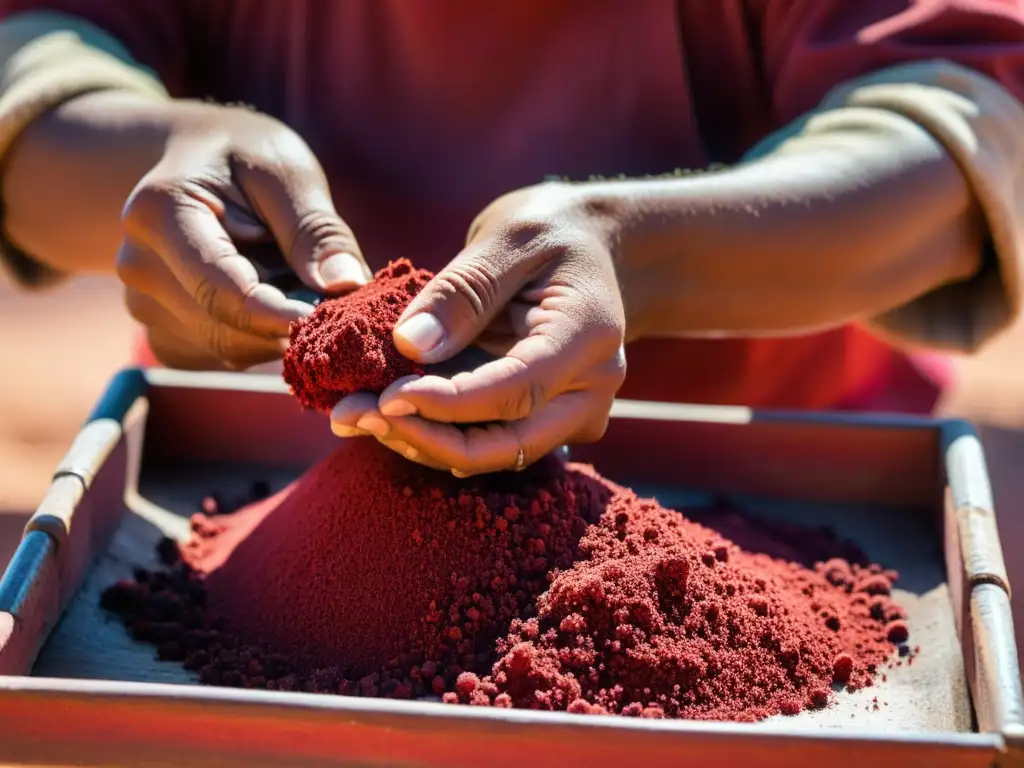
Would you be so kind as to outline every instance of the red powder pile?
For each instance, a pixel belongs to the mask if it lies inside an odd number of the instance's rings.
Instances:
[[[379,393],[395,380],[406,375],[423,373],[423,369],[401,355],[394,345],[391,333],[403,311],[433,276],[429,271],[415,269],[407,259],[392,262],[378,273],[369,284],[348,294],[320,302],[311,315],[292,324],[289,347],[283,359],[283,376],[297,399],[305,407],[327,412],[344,396],[357,391]]]
[[[870,685],[878,668],[909,635],[903,611],[889,598],[895,574],[865,563],[849,548],[828,555],[833,538],[788,528],[776,537],[733,516],[723,518],[752,542],[744,549],[722,535],[599,477],[591,468],[550,456],[525,471],[460,480],[408,462],[370,439],[353,439],[273,497],[259,484],[236,512],[212,498],[205,500],[186,543],[160,542],[165,571],[143,571],[105,591],[102,604],[122,617],[134,638],[156,644],[159,658],[180,661],[206,684],[404,698],[440,696],[448,702],[655,717],[749,720],[826,706],[835,687]],[[417,368],[394,349],[390,332],[404,308],[431,276],[402,260],[379,272],[372,284],[348,296],[322,303],[309,318],[294,324],[284,372],[297,398],[308,407],[329,410],[344,393],[379,390]],[[756,554],[759,540],[771,544],[770,554]]]
[[[754,721],[777,713],[792,714],[826,705],[835,683],[854,689],[870,684],[877,668],[907,636],[904,612],[889,599],[894,573],[833,558],[811,570],[794,563],[744,551],[715,533],[626,490],[619,490],[597,524],[589,528],[580,545],[580,558],[569,571],[558,574],[538,602],[537,616],[513,622],[510,633],[496,645],[501,656],[487,677],[464,674],[444,700],[479,704],[693,719]]]
[[[105,593],[104,604],[124,617],[135,636],[160,643],[162,657],[183,659],[205,682],[335,692],[419,696],[450,691],[464,669],[486,670],[494,658],[494,642],[517,617],[532,615],[553,571],[572,567],[579,540],[604,507],[610,491],[585,468],[567,468],[553,456],[522,472],[467,482],[414,465],[368,439],[345,441],[333,454],[280,493],[228,515],[195,515],[192,538],[176,552],[164,547],[164,558],[173,564],[170,575],[137,573],[135,582],[121,582]],[[276,654],[275,675],[269,677],[262,659],[271,650]]]
[[[122,616],[135,637],[158,644],[160,658],[180,660],[208,684],[406,698],[443,694],[446,701],[487,705],[707,719],[752,720],[826,705],[836,684],[857,688],[870,683],[877,668],[907,636],[903,613],[889,598],[893,573],[836,559],[811,568],[742,550],[712,531],[600,478],[590,468],[550,458],[525,472],[460,481],[407,462],[369,440],[347,440],[335,453],[282,492],[229,514],[195,516],[192,538],[178,550],[164,544],[168,573],[137,572],[135,581],[118,583],[104,594],[104,605]]]
[[[182,549],[185,562],[196,572],[205,574],[209,609],[244,641],[266,643],[309,668],[341,665],[356,678],[389,666],[387,677],[407,673],[418,658],[481,668],[477,655],[518,616],[530,612],[553,567],[568,568],[576,557],[576,545],[590,521],[596,520],[606,491],[586,473],[564,469],[554,457],[521,477],[465,484],[411,464],[372,440],[350,440],[283,492],[230,516],[195,519],[196,536]]]

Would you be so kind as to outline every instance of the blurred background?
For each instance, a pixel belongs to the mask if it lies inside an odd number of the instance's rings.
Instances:
[[[0,567],[5,566],[20,537],[22,527],[45,491],[52,473],[112,373],[129,362],[134,323],[122,309],[121,286],[113,279],[81,278],[39,293],[28,294],[14,287],[0,271]]]

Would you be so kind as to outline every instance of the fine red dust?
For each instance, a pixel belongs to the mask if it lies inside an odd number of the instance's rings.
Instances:
[[[369,284],[346,295],[325,300],[318,304],[311,315],[292,324],[289,348],[283,358],[283,377],[300,403],[307,408],[329,412],[342,397],[357,391],[380,393],[391,383],[402,376],[423,373],[422,368],[399,353],[393,342],[391,333],[403,311],[433,275],[429,272],[415,269],[407,259],[393,262],[378,272]]]
[[[790,714],[827,705],[835,683],[854,689],[871,684],[876,670],[893,652],[892,640],[905,641],[904,612],[890,600],[891,577],[878,566],[861,567],[835,558],[809,569],[795,563],[743,551],[714,532],[627,490],[617,490],[600,519],[581,540],[577,563],[553,579],[551,587],[539,600],[536,616],[513,622],[509,634],[496,644],[500,657],[487,677],[464,675],[444,698],[452,702],[658,717],[752,721],[778,713]]]
[[[460,481],[404,461],[370,439],[351,440],[287,489],[230,514],[196,515],[191,539],[177,551],[165,550],[169,572],[143,573],[106,591],[104,605],[121,614],[135,637],[158,644],[160,657],[181,661],[209,684],[407,698],[441,694],[449,702],[655,717],[751,720],[826,706],[837,686],[863,687],[894,649],[890,636],[904,632],[903,611],[889,599],[893,573],[836,559],[808,567],[744,551],[715,532],[598,477],[591,468],[550,458],[526,472]]]
[[[462,480],[408,462],[370,439],[346,440],[327,458],[273,497],[258,483],[237,512],[213,496],[203,501],[187,543],[162,542],[158,549],[166,570],[142,571],[104,592],[103,605],[121,616],[134,638],[156,644],[159,658],[181,662],[206,684],[401,698],[436,696],[453,703],[638,716],[751,721],[826,706],[837,688],[870,686],[879,666],[909,637],[904,612],[889,597],[896,574],[861,562],[855,550],[838,548],[820,532],[755,530],[733,514],[727,537],[599,477],[592,468],[548,457],[526,471]],[[320,305],[309,318],[294,325],[284,372],[297,398],[307,407],[329,410],[341,395],[358,390],[378,391],[417,368],[399,356],[390,339],[395,321],[430,276],[402,260],[381,271],[369,287]]]

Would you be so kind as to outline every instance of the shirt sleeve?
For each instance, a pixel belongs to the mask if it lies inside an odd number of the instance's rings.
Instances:
[[[1024,3],[995,0],[918,0],[914,3],[894,3],[877,0],[749,0],[760,33],[764,81],[775,124],[783,127],[749,156],[784,148],[795,151],[801,142],[818,142],[832,134],[873,136],[921,127],[939,141],[959,166],[987,220],[989,236],[979,273],[965,281],[944,285],[866,322],[873,331],[895,342],[961,352],[975,351],[1020,315],[1024,264],[1024,63]]]
[[[172,93],[184,91],[187,71],[187,52],[185,3],[169,0],[0,0],[0,166],[16,138],[33,120],[67,100],[84,93],[105,90],[131,91],[152,99],[165,99]],[[21,252],[3,237],[0,241],[0,262],[11,277],[24,287],[38,287],[57,281],[62,275]]]

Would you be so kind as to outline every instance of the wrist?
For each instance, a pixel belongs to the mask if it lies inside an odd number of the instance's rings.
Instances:
[[[112,90],[81,94],[63,102],[28,124],[6,156],[2,183],[5,235],[13,244],[43,264],[64,272],[110,272],[120,240],[120,212],[134,185],[160,160],[178,117],[175,102],[129,92]],[[53,227],[53,210],[60,210],[66,219],[64,227]]]
[[[701,236],[700,230],[709,228],[707,213],[714,198],[708,180],[713,174],[696,174],[684,178],[587,182],[579,185],[577,192],[588,215],[598,223],[612,257],[625,309],[627,325],[627,341],[663,332],[676,324],[667,316],[696,284],[696,275],[687,276],[693,265],[693,255],[701,252],[697,242],[702,237],[713,241],[710,231]]]

